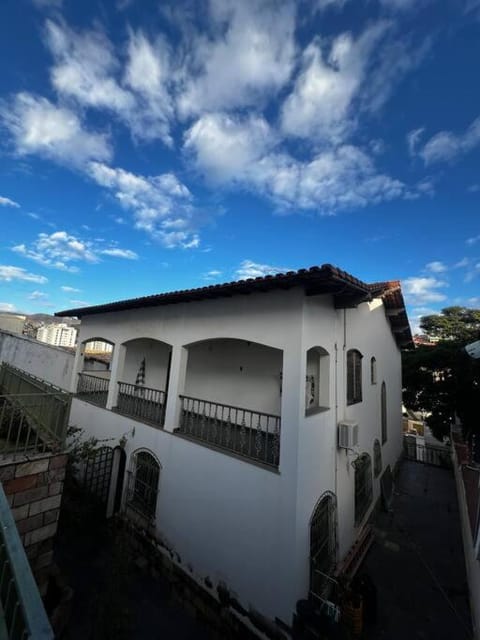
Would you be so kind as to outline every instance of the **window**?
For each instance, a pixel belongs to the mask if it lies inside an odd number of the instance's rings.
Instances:
[[[371,384],[376,386],[377,382],[377,367],[376,358],[372,356],[370,363],[370,368]]]
[[[387,408],[386,387],[385,382],[382,382],[381,391],[381,434],[382,444],[385,444],[387,440]]]
[[[362,401],[362,355],[358,350],[352,349],[347,352],[347,404],[349,405],[357,403]]]
[[[329,408],[329,355],[327,351],[320,347],[313,347],[307,351],[306,374],[305,399],[305,410],[306,416],[319,410]]]
[[[373,494],[372,487],[371,458],[367,453],[363,453],[354,461],[355,473],[355,525],[358,526],[362,521],[372,501]]]
[[[128,498],[128,505],[142,516],[152,521],[155,517],[160,469],[160,465],[150,453],[146,451],[141,451],[132,455],[132,462],[130,472]]]
[[[313,513],[310,524],[310,590],[314,593],[321,596],[325,594],[326,589],[330,586],[330,581],[324,576],[329,574],[334,570],[336,559],[335,498],[333,494],[328,493],[320,499]]]
[[[374,477],[377,478],[380,474],[382,470],[382,451],[380,443],[378,439],[375,439],[374,444],[373,450],[374,470]]]

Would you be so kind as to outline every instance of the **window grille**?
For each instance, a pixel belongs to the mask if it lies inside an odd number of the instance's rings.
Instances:
[[[386,387],[385,382],[382,382],[381,391],[381,431],[382,445],[387,441],[387,408]]]
[[[373,450],[374,470],[374,477],[377,478],[380,474],[382,470],[382,451],[380,443],[378,439],[375,439],[374,444]]]
[[[312,592],[320,596],[325,595],[325,590],[329,587],[329,582],[325,575],[331,574],[335,566],[336,560],[336,541],[335,518],[335,499],[333,495],[329,493],[319,500],[313,514],[310,525],[310,572],[311,570],[310,588]]]
[[[373,498],[372,481],[371,458],[367,453],[362,453],[354,463],[355,471],[355,525],[358,526],[360,524],[368,510]]]
[[[349,405],[357,403],[362,401],[362,355],[358,350],[352,349],[347,352],[347,404]]]
[[[130,507],[149,520],[155,520],[156,508],[160,470],[160,465],[151,454],[146,451],[140,451],[132,456],[132,465],[129,478],[128,505]]]

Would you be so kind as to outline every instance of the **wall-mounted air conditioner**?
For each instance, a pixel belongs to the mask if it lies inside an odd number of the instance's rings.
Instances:
[[[346,449],[352,449],[358,446],[358,423],[353,421],[348,420],[344,420],[338,423],[338,447]]]

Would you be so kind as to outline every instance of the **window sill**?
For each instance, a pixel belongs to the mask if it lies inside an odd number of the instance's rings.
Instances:
[[[311,407],[305,410],[305,417],[307,417],[328,411],[330,410],[330,407],[322,406],[318,406],[314,407]]]

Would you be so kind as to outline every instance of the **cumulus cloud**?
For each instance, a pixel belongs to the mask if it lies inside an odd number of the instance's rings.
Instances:
[[[7,197],[4,197],[0,196],[0,206],[11,207],[18,208],[21,206],[16,202]]]
[[[248,259],[242,261],[239,267],[235,272],[236,279],[245,279],[261,277],[268,275],[272,275],[289,271],[285,268],[281,268],[270,265],[258,263]]]
[[[199,237],[195,231],[196,219],[196,211],[192,203],[193,198],[187,187],[179,181],[173,173],[169,173],[148,177],[132,173],[120,168],[112,168],[102,163],[92,162],[89,167],[89,175],[97,184],[111,191],[122,207],[130,211],[133,215],[136,227],[145,231],[160,241],[167,247],[172,248],[177,246],[185,248],[192,248],[199,246]]]
[[[222,275],[222,271],[214,269],[204,273],[202,276],[204,280],[210,281],[214,281],[219,279]]]
[[[0,311],[5,312],[15,312],[16,310],[16,308],[14,304],[5,302],[0,302]]]
[[[480,235],[479,235],[468,238],[465,243],[469,246],[472,246],[480,242]]]
[[[78,166],[83,165],[86,161],[94,159],[105,160],[110,158],[111,152],[107,136],[103,134],[92,133],[84,128],[78,116],[71,109],[56,106],[47,99],[23,92],[16,95],[12,101],[0,104],[0,119],[12,138],[16,152],[20,155],[37,154],[58,162]]]
[[[446,295],[438,290],[448,286],[446,282],[432,276],[430,277],[413,277],[407,278],[402,281],[402,288],[408,303],[417,306],[423,306],[432,303],[445,301]]]
[[[415,155],[421,138],[425,130],[424,126],[410,131],[407,135],[407,144],[409,152],[411,156]]]
[[[73,273],[79,270],[75,263],[97,263],[100,259],[100,255],[104,255],[122,258],[134,259],[138,256],[133,251],[117,248],[119,247],[98,248],[94,241],[80,239],[64,231],[58,231],[51,234],[40,233],[37,239],[29,246],[22,244],[13,247],[13,251],[42,265]]]
[[[5,281],[9,282],[14,281],[21,281],[34,282],[40,284],[44,284],[48,282],[48,279],[46,277],[28,272],[25,269],[13,266],[7,265],[0,265],[0,281]]]
[[[440,273],[444,272],[448,270],[448,268],[445,264],[440,261],[432,261],[425,266],[426,270],[429,271],[433,273]]]
[[[294,37],[295,21],[295,4],[288,0],[277,2],[258,0],[245,0],[238,2],[231,0],[211,0],[209,22],[212,32],[211,38],[202,33],[191,39],[188,47],[187,62],[183,71],[185,79],[178,100],[179,111],[185,116],[211,111],[219,111],[255,105],[276,93],[289,79],[293,68],[295,51]]]
[[[42,301],[48,298],[48,297],[47,293],[40,291],[36,290],[29,294],[27,299],[32,300],[42,300]]]
[[[426,165],[442,162],[450,162],[467,153],[476,147],[480,144],[480,117],[477,117],[470,125],[464,133],[456,134],[449,131],[442,131],[434,135],[424,146],[419,152]]]

